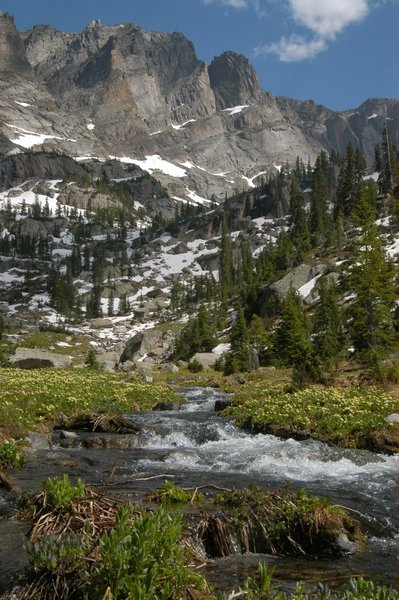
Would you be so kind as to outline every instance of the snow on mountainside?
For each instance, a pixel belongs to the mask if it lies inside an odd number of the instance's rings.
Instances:
[[[44,150],[87,159],[107,160],[109,156],[124,157],[157,176],[172,197],[193,201],[193,194],[208,201],[214,196],[218,199],[253,186],[255,178],[275,173],[275,165],[295,162],[297,156],[313,162],[320,150],[344,152],[349,140],[364,152],[368,161],[372,161],[375,143],[379,141],[386,114],[393,140],[399,141],[399,101],[372,99],[357,109],[338,114],[314,103],[274,97],[261,89],[254,69],[246,58],[231,52],[226,52],[207,65],[196,57],[193,45],[181,34],[147,32],[134,25],[104,26],[95,20],[82,33],[63,33],[43,24],[23,33],[16,30],[12,17],[0,13],[0,38],[3,57],[0,57],[0,152],[9,153]],[[199,166],[183,171],[180,166],[188,163]]]

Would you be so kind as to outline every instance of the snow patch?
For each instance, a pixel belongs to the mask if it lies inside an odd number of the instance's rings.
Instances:
[[[375,113],[372,114],[372,115],[368,117],[368,121],[369,120],[373,119],[379,116]]]
[[[173,129],[178,130],[182,129],[189,123],[194,122],[197,120],[195,119],[190,119],[179,125],[176,125],[172,123],[171,124],[173,128]]]
[[[181,178],[186,177],[186,170],[171,163],[163,159],[158,155],[146,155],[145,160],[139,160],[128,157],[118,157],[110,155],[109,158],[112,160],[117,160],[123,163],[130,164],[134,164],[151,174],[155,171],[160,171],[167,175],[174,177]]]
[[[241,105],[229,108],[223,109],[222,113],[223,112],[225,112],[229,114],[229,116],[231,116],[237,114],[241,112],[246,108],[250,106],[246,104],[247,105]]]
[[[304,285],[299,288],[298,291],[299,295],[304,299],[311,293],[315,286],[319,278],[320,278],[322,274],[319,274]]]
[[[32,105],[26,102],[18,101],[15,100],[14,102],[19,105],[23,107],[28,107],[32,106]]]
[[[86,126],[87,129],[91,131],[92,130],[96,127],[95,126],[93,123],[88,123]]]

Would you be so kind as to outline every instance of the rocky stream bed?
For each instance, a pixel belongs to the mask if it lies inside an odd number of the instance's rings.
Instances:
[[[235,589],[248,574],[254,574],[259,562],[265,561],[274,567],[276,578],[286,590],[293,589],[297,580],[313,583],[321,581],[334,587],[344,583],[352,576],[363,576],[399,589],[399,456],[380,455],[363,450],[336,449],[312,440],[298,441],[260,434],[254,435],[238,430],[229,419],[220,416],[215,411],[215,402],[226,401],[227,395],[210,388],[193,388],[182,391],[187,401],[180,409],[136,413],[127,417],[134,425],[135,433],[112,434],[80,431],[70,434],[55,431],[50,445],[45,438],[37,437],[22,469],[12,473],[14,492],[1,489],[0,498],[0,592],[6,589],[26,562],[26,533],[30,527],[15,520],[17,494],[26,491],[38,492],[46,478],[68,473],[73,480],[79,477],[89,484],[100,484],[107,488],[107,493],[136,502],[158,489],[167,480],[184,488],[199,489],[211,501],[216,492],[225,489],[242,489],[256,486],[264,490],[280,489],[289,484],[294,493],[301,488],[319,496],[328,496],[333,504],[346,507],[351,515],[359,521],[367,538],[365,545],[341,538],[339,552],[329,554],[322,551],[304,555],[300,551],[291,556],[265,554],[262,544],[249,544],[250,552],[242,553],[242,544],[231,528],[225,534],[226,544],[219,545],[201,540],[204,563],[202,571],[208,581],[223,590]],[[188,520],[203,518],[203,510],[192,507],[185,511]]]

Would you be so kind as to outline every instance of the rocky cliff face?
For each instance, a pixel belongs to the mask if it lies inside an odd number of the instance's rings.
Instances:
[[[348,142],[362,149],[371,164],[375,145],[380,140],[386,114],[393,141],[399,142],[399,100],[369,100],[356,110],[336,113],[314,103],[274,97],[261,89],[254,69],[244,56],[226,51],[208,66],[197,58],[192,43],[179,33],[147,32],[132,24],[104,26],[95,20],[81,33],[63,33],[43,24],[25,32],[18,33],[10,16],[0,15],[0,151],[5,152],[28,149],[44,149],[65,153],[73,157],[84,156],[105,159],[111,155],[137,161],[147,156],[159,155],[174,166],[151,169],[172,196],[183,199],[192,198],[195,193],[209,200],[213,193],[217,198],[257,184],[260,174],[272,173],[282,162],[294,163],[297,156],[312,161],[321,150],[344,152]]]

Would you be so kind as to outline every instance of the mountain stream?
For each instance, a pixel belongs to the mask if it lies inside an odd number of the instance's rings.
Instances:
[[[214,410],[215,400],[226,400],[228,395],[210,388],[187,388],[182,393],[188,402],[179,410],[136,413],[130,417],[142,425],[146,442],[143,447],[124,449],[51,448],[35,451],[17,477],[17,482],[22,489],[38,489],[43,479],[66,471],[89,482],[105,481],[111,471],[115,488],[132,497],[158,487],[168,478],[184,488],[208,485],[229,488],[242,488],[253,484],[268,490],[290,484],[294,490],[303,487],[315,494],[329,497],[333,503],[346,507],[360,520],[367,534],[367,544],[359,553],[332,560],[312,557],[277,557],[238,554],[211,561],[205,572],[210,581],[225,589],[236,588],[247,575],[255,572],[258,563],[265,560],[274,567],[276,576],[290,588],[297,579],[312,582],[323,581],[334,586],[360,575],[399,588],[399,455],[391,456],[375,454],[368,451],[331,448],[322,442],[285,440],[269,435],[253,435],[236,428],[230,419],[219,416]],[[4,570],[10,567],[11,556],[9,552],[1,569],[4,578]],[[0,536],[9,534],[5,520],[0,526]]]

